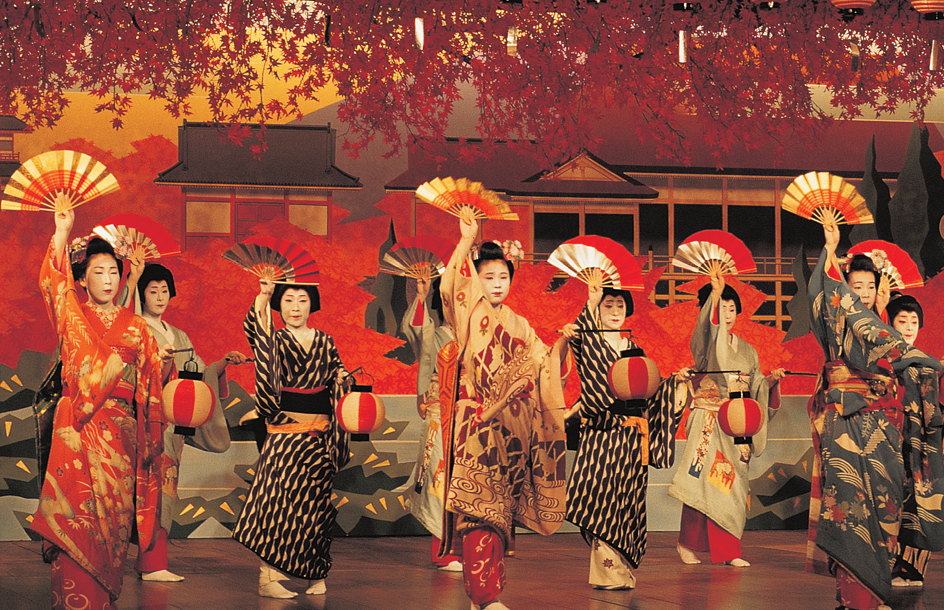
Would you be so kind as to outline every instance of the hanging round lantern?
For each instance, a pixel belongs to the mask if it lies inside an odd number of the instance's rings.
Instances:
[[[855,17],[864,14],[864,9],[868,8],[874,4],[875,0],[829,0],[838,9],[841,16],[844,21],[848,22],[852,21]]]
[[[202,374],[192,371],[185,371],[178,372],[178,378],[167,384],[162,391],[162,408],[165,419],[169,422],[175,424],[174,433],[186,436],[194,436],[196,428],[207,422],[214,412],[215,397],[211,387],[202,380]]]
[[[647,399],[654,395],[661,381],[660,373],[656,365],[652,360],[645,357],[643,351],[637,348],[623,351],[620,358],[609,369],[607,378],[610,389],[619,400],[642,400]]]
[[[764,421],[764,415],[763,410],[759,403],[751,398],[749,392],[731,392],[728,400],[721,405],[718,414],[718,422],[723,432],[734,438],[734,444],[750,444],[752,441],[751,437],[761,431]]]
[[[369,441],[369,434],[379,429],[385,418],[385,406],[380,397],[372,393],[372,385],[352,385],[352,391],[342,397],[336,406],[336,416],[341,427],[352,434],[352,441]]]
[[[922,14],[924,20],[939,20],[944,19],[944,0],[909,0],[915,10]]]

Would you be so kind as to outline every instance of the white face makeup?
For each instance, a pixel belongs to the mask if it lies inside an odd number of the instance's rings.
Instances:
[[[720,317],[724,320],[726,328],[730,330],[733,326],[736,320],[737,312],[737,307],[735,301],[731,300],[722,300],[719,307],[720,313]]]
[[[853,271],[849,273],[847,283],[855,294],[858,295],[863,305],[867,308],[872,308],[875,302],[877,289],[875,281],[875,274],[869,271]]]
[[[601,301],[599,307],[601,322],[604,329],[609,330],[617,330],[621,328],[626,318],[626,307],[624,298],[620,296],[607,295]]]
[[[909,345],[913,345],[918,335],[920,327],[919,317],[917,312],[909,311],[900,311],[895,317],[892,323],[893,328],[898,331]]]
[[[479,266],[478,275],[487,299],[492,306],[496,306],[502,303],[509,293],[510,289],[510,275],[507,264],[504,260],[488,260],[484,262]]]
[[[282,296],[280,303],[281,315],[284,322],[289,329],[301,329],[307,327],[307,322],[311,308],[311,301],[307,292],[302,289],[292,288],[288,288]]]
[[[91,301],[98,305],[110,305],[117,293],[121,277],[115,258],[106,253],[100,253],[92,256],[87,267],[85,277],[78,282],[87,292]]]
[[[160,318],[166,309],[170,299],[170,294],[168,285],[165,280],[149,282],[144,292],[144,313],[155,318]]]

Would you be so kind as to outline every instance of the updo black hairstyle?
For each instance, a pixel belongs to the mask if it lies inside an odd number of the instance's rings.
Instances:
[[[625,315],[627,318],[631,316],[634,310],[633,300],[631,294],[628,290],[620,290],[608,286],[604,286],[601,301],[608,296],[619,297],[623,297],[626,310]]]
[[[289,288],[304,290],[309,296],[311,304],[310,307],[310,314],[320,310],[320,295],[317,286],[309,284],[288,284],[276,283],[273,293],[270,298],[270,308],[274,311],[281,312],[281,299]]]
[[[923,328],[923,310],[920,304],[914,296],[900,294],[892,298],[886,307],[889,323],[893,324],[895,317],[902,311],[914,312],[918,315],[919,328]]]
[[[732,301],[735,303],[736,313],[740,314],[742,310],[741,302],[737,292],[730,284],[725,284],[721,296],[721,301]],[[708,283],[701,287],[697,293],[699,308],[703,307],[708,300],[711,294],[712,286]]]
[[[142,310],[145,302],[145,293],[149,284],[152,282],[166,281],[170,298],[174,298],[176,295],[175,285],[173,275],[169,269],[158,263],[147,263],[137,284],[137,290]]]
[[[74,262],[71,264],[73,279],[77,281],[84,278],[87,270],[88,264],[92,257],[99,254],[108,254],[116,261],[120,277],[123,273],[123,261],[117,257],[114,249],[110,243],[103,238],[95,236],[90,238],[87,243],[83,260],[79,262]]]
[[[865,271],[873,273],[875,280],[876,290],[880,282],[880,273],[876,268],[872,259],[868,256],[864,254],[855,254],[849,262],[848,267],[843,273],[844,278],[847,282],[852,272],[857,271]]]
[[[513,280],[514,270],[514,266],[512,262],[507,260],[500,245],[490,241],[483,242],[478,251],[478,258],[474,259],[474,263],[477,273],[482,263],[491,260],[500,260],[506,263],[509,273],[509,281]]]

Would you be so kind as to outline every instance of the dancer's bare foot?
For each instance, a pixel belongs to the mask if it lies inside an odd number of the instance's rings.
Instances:
[[[155,582],[179,582],[184,580],[184,577],[173,573],[167,570],[160,570],[158,571],[140,573],[141,580]]]
[[[685,547],[680,544],[677,544],[677,551],[683,563],[690,565],[699,564],[702,562],[695,555],[693,551]]]

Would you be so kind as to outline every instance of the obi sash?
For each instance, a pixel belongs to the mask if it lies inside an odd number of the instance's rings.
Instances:
[[[319,386],[312,389],[283,388],[280,395],[280,407],[282,411],[307,414],[314,414],[331,415],[332,409],[330,398],[330,392],[325,392],[327,386]]]
[[[841,392],[855,393],[861,395],[868,405],[859,411],[864,412],[883,410],[891,423],[901,432],[904,416],[903,406],[899,397],[899,385],[895,376],[874,373],[850,366],[842,360],[835,360],[824,364],[824,371],[826,391],[837,390]]]

